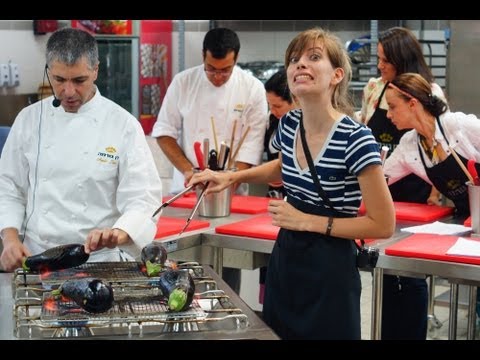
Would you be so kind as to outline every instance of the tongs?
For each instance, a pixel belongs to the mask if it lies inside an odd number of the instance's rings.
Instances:
[[[204,187],[198,198],[196,203],[191,212],[184,227],[179,234],[179,236],[186,230],[194,216],[200,205],[205,195],[205,192],[208,186],[209,182],[207,182]]]
[[[193,189],[195,185],[191,185],[180,192],[167,201],[161,204],[161,206],[153,213],[152,218],[156,216],[159,213],[165,208],[189,191]],[[179,234],[180,235],[186,230],[194,216],[199,207],[199,206],[205,195],[205,191],[208,186],[208,182],[207,182],[190,214],[188,218],[184,227]]]
[[[194,188],[194,185],[191,185],[180,192],[167,201],[161,204],[161,206],[153,213],[152,218],[154,217],[166,207],[182,196],[186,193]]]

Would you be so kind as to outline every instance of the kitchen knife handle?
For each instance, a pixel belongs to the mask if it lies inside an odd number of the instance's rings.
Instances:
[[[208,164],[209,156],[210,149],[209,148],[209,138],[204,138],[203,143],[203,157],[204,161],[203,161],[205,168]]]
[[[204,156],[201,148],[202,144],[198,141],[194,142],[194,150],[198,165],[198,166],[200,170],[204,170],[205,169]]]

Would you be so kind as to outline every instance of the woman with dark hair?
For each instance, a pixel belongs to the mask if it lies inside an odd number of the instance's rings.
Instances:
[[[289,111],[294,109],[295,105],[289,90],[287,80],[286,72],[283,68],[270,77],[265,83],[266,96],[270,111],[266,134],[264,140],[264,147],[268,161],[278,158],[279,152],[272,145],[272,141],[275,136],[280,118]],[[283,187],[281,182],[273,182],[269,184],[267,197],[278,198],[283,198],[285,195]]]
[[[359,120],[371,128],[374,135],[381,146],[387,146],[391,153],[398,144],[400,139],[406,131],[397,129],[386,116],[388,109],[384,95],[387,82],[391,81],[397,76],[406,72],[418,73],[431,83],[432,91],[441,98],[446,99],[440,86],[434,82],[434,77],[424,58],[421,45],[412,32],[408,29],[400,27],[394,27],[380,33],[377,46],[378,66],[381,76],[377,78],[371,78],[365,87],[362,100],[362,106],[359,116]],[[423,202],[438,203],[438,192],[431,193],[431,186],[413,175],[390,187],[394,201]]]
[[[294,109],[295,105],[288,87],[286,71],[282,69],[270,77],[265,83],[266,96],[270,111],[266,134],[264,140],[264,148],[267,156],[267,160],[270,161],[278,158],[279,154],[278,150],[272,146],[272,142],[275,136],[278,126],[279,120],[289,111]],[[281,181],[269,182],[267,197],[273,198],[282,199],[286,196],[283,185]],[[259,303],[263,304],[264,296],[264,291],[267,268],[266,266],[259,268],[260,273],[259,278],[260,289],[259,294]]]
[[[378,67],[381,77],[370,79],[364,90],[362,105],[359,120],[371,128],[372,132],[380,146],[386,146],[393,151],[407,130],[403,129],[397,129],[387,117],[388,108],[385,97],[386,84],[398,75],[408,72],[421,74],[430,84],[433,93],[444,100],[444,93],[438,84],[434,83],[434,77],[424,58],[421,45],[413,33],[408,29],[400,27],[394,27],[380,33],[377,47]],[[386,275],[384,279],[383,294],[382,339],[412,339],[425,340],[427,333],[428,311],[428,287],[425,279]],[[394,184],[389,183],[389,188],[394,201],[439,204],[439,193],[435,188],[414,174],[410,174]]]

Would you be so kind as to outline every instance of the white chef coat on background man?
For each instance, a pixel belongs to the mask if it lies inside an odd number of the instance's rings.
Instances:
[[[249,132],[235,160],[255,165],[261,164],[263,149],[263,140],[265,132],[268,106],[266,100],[263,84],[257,79],[235,65],[229,80],[220,87],[214,86],[208,79],[204,70],[204,64],[186,70],[176,75],[169,86],[156,122],[152,132],[152,137],[168,136],[176,139],[188,159],[194,166],[198,166],[194,150],[195,141],[203,142],[204,138],[209,138],[210,150],[215,148],[215,144],[210,119],[214,119],[217,139],[219,148],[221,141],[226,141],[229,146],[233,127],[233,121],[237,120],[233,150],[234,152],[242,135],[250,125]],[[177,193],[184,189],[184,176],[175,168],[170,192]]]
[[[106,98],[96,89],[95,95],[75,113],[64,112],[63,107],[53,107],[51,97],[26,107],[18,115],[12,127],[0,160],[0,229],[11,227],[21,230],[27,225],[24,242],[33,255],[55,246],[72,243],[84,243],[89,232],[95,228],[118,228],[128,233],[135,244],[123,246],[131,256],[135,257],[143,246],[152,241],[156,228],[151,216],[161,202],[162,188],[152,155],[138,120],[118,105]],[[119,261],[119,249],[104,249],[91,253],[90,261]]]

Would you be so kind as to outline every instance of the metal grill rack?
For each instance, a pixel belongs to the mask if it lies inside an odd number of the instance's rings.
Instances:
[[[156,284],[159,278],[146,276],[142,264],[134,262],[122,263],[88,263],[76,268],[39,275],[17,270],[12,280],[14,303],[14,333],[17,338],[81,337],[123,335],[130,337],[142,337],[146,334],[207,331],[212,330],[235,330],[248,328],[249,324],[247,316],[233,304],[223,290],[219,290],[215,281],[204,272],[204,267],[196,263],[187,263],[179,264],[179,268],[188,269],[194,280],[196,290],[193,302],[187,311],[179,312],[170,312]],[[96,277],[110,283],[114,292],[114,305],[107,312],[96,314],[89,313],[83,310],[74,303],[63,298],[53,297],[51,291],[67,280],[75,277]]]

